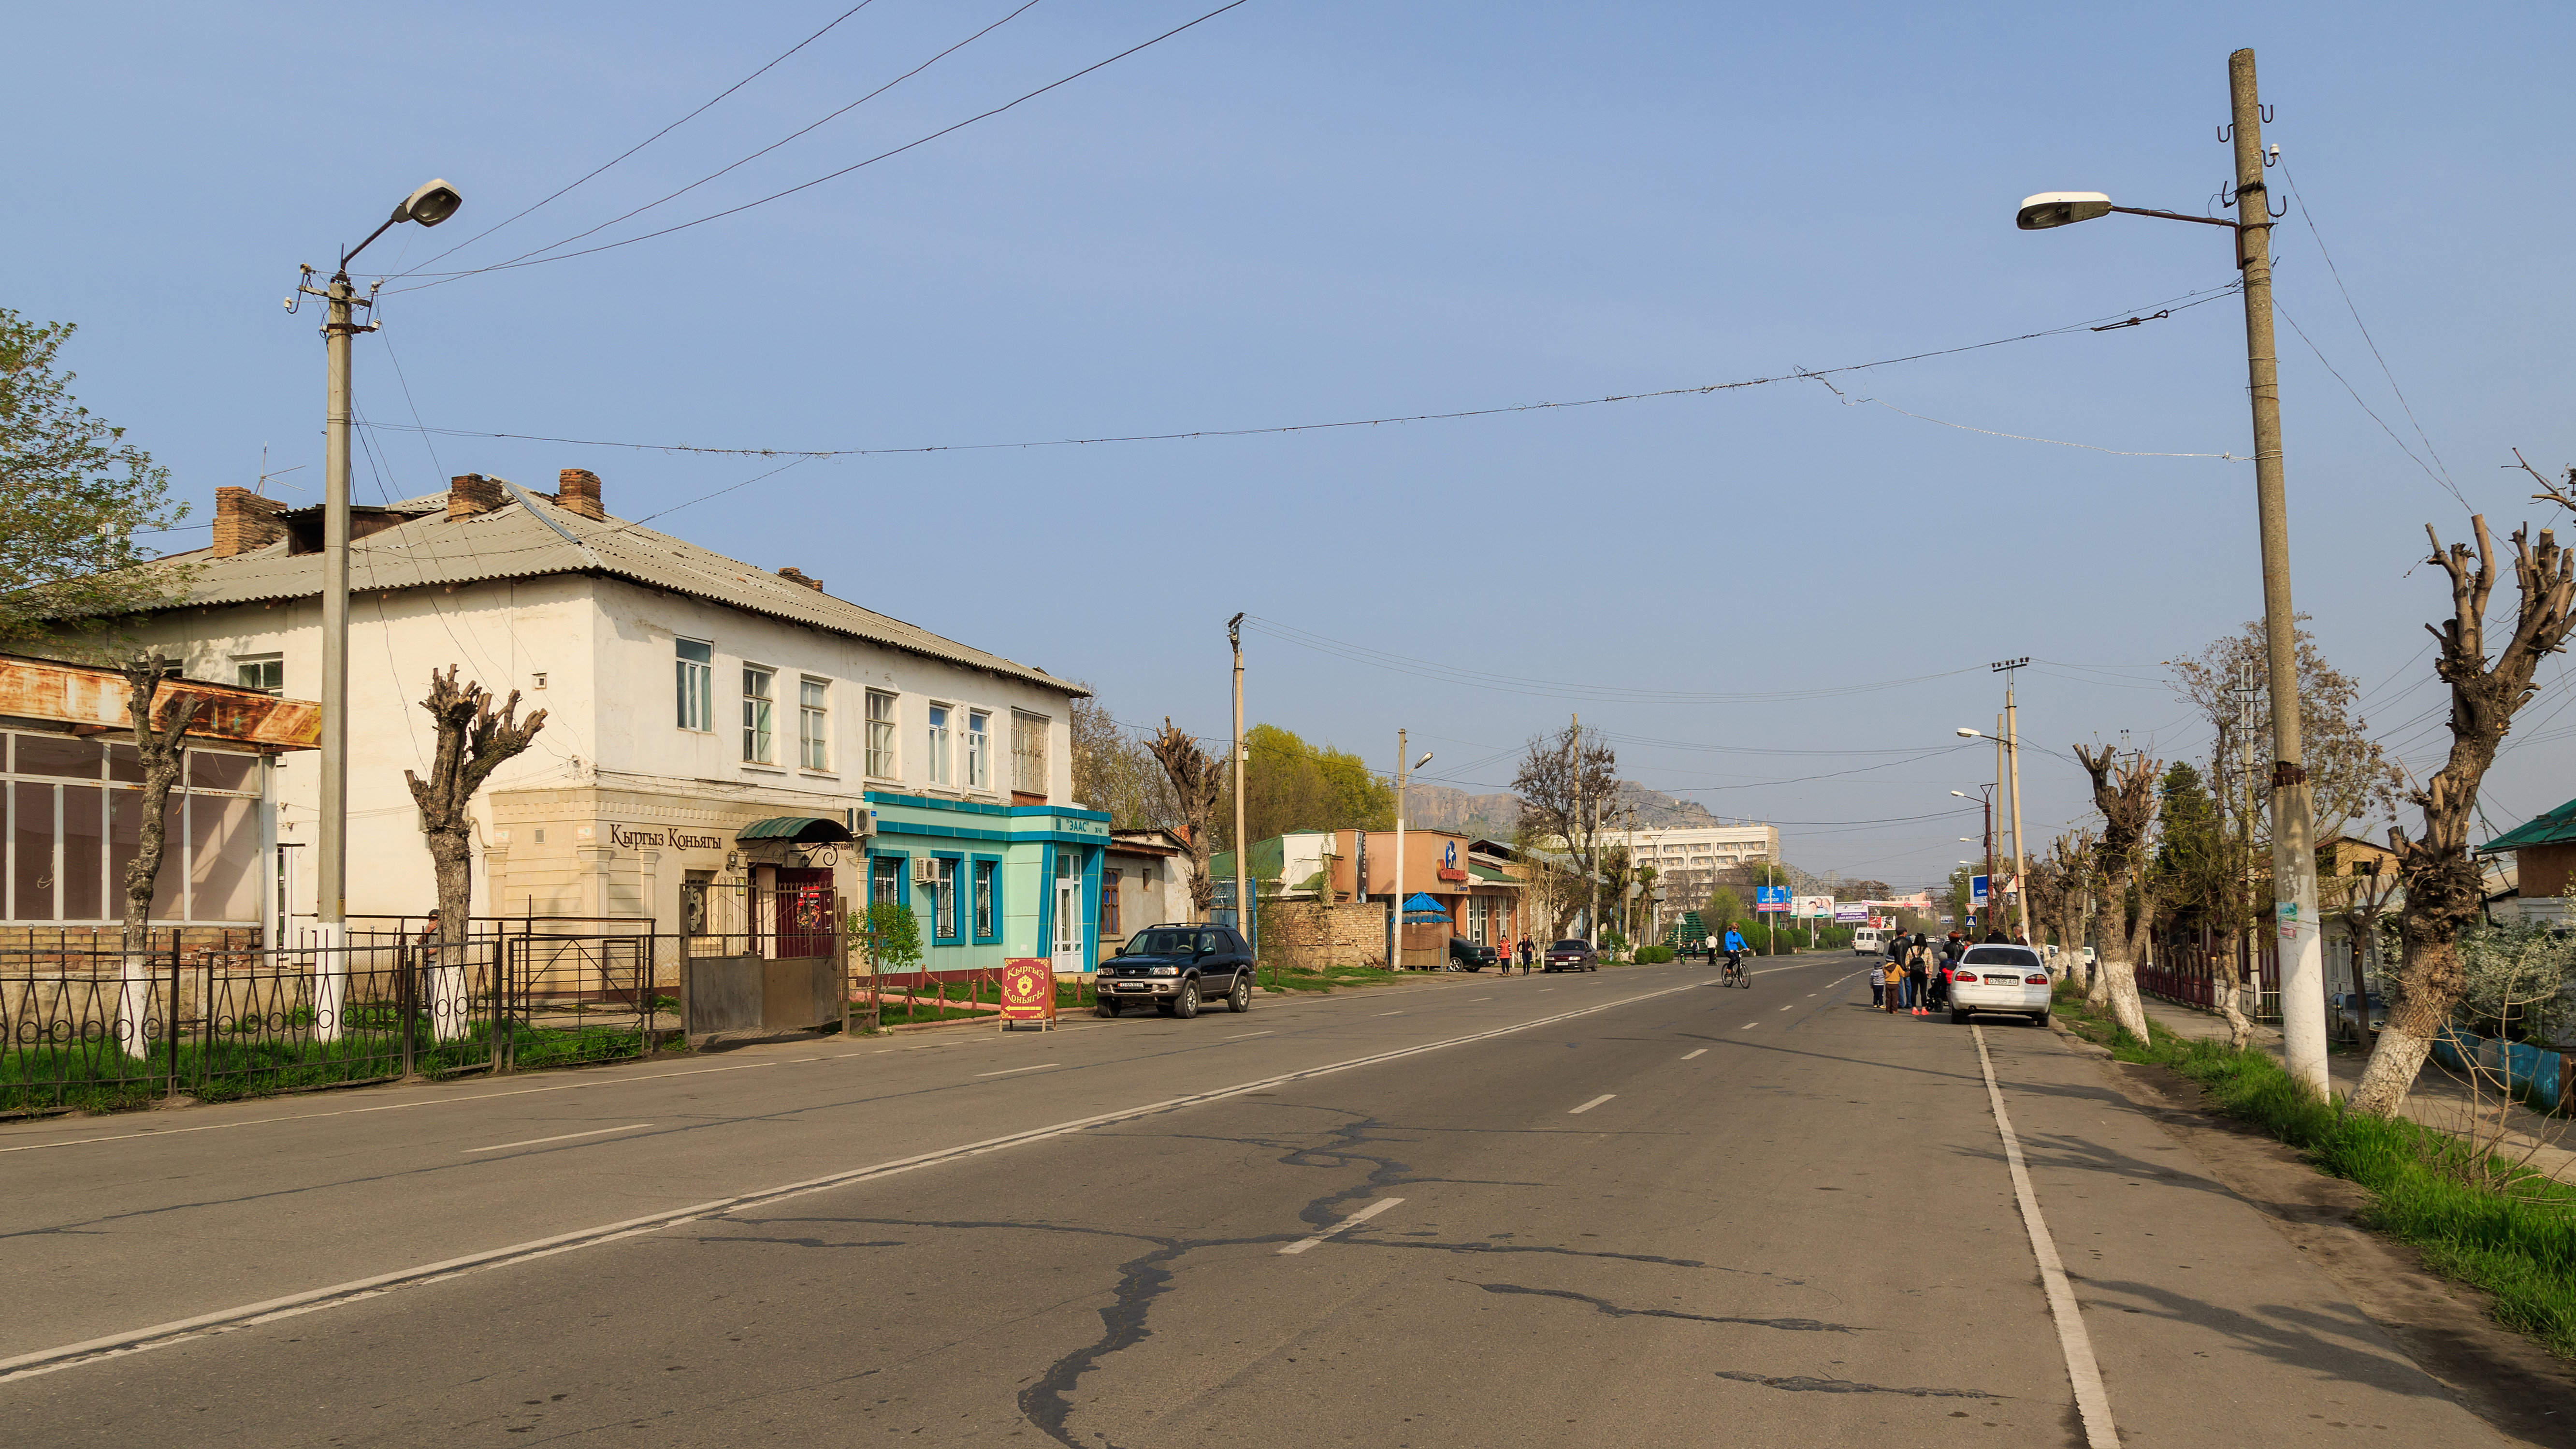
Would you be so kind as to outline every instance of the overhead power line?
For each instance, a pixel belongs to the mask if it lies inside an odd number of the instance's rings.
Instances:
[[[999,105],[901,145],[797,185],[692,220],[620,240],[551,256],[533,256],[459,273],[437,274],[414,272],[409,275],[438,277],[417,287],[389,289],[396,292],[418,290],[465,276],[558,262],[659,238],[777,201],[899,155],[1011,109],[1169,39],[1249,1],[1231,0],[1226,4],[1148,40]]]
[[[1194,440],[1299,433],[1471,419],[1541,411],[1561,411],[1612,404],[1712,394],[1863,371],[2086,331],[2099,318],[2002,338],[1821,369],[1800,369],[1743,379],[1561,401],[1547,401],[1309,423],[1016,441],[817,449],[712,446],[613,440],[452,428],[432,429],[442,436],[519,441],[685,454],[816,459]],[[2232,291],[2234,285],[2188,294],[2175,302]]]
[[[396,275],[414,275],[438,261],[493,234],[567,194],[629,158],[710,109],[806,47],[874,1],[862,0],[819,29],[687,114],[579,178],[498,223],[463,240],[423,262],[418,269]]]
[[[445,276],[451,281],[483,271],[504,269],[526,263],[670,202],[804,136],[881,95],[1032,9],[1040,0],[1026,0],[1015,9],[917,65],[836,110],[774,142],[653,201],[558,241],[494,265]],[[404,275],[435,275],[418,268]]]

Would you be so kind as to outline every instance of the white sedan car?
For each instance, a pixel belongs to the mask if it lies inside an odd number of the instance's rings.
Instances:
[[[1951,1017],[1954,1024],[1966,1024],[1975,1013],[2006,1013],[2026,1016],[2036,1025],[2046,1025],[2050,1018],[2052,979],[2039,953],[2030,947],[2000,944],[1971,945],[1954,972],[1950,984]]]

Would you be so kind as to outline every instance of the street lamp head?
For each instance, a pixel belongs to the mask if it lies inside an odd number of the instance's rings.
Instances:
[[[2034,195],[2024,199],[2017,213],[2016,226],[2023,230],[2047,229],[2102,217],[2112,209],[2112,202],[2106,194],[2095,192],[2053,192]]]
[[[412,221],[427,227],[434,227],[450,217],[461,207],[461,195],[443,179],[433,179],[417,188],[395,208],[391,218],[393,222]]]
[[[1964,791],[1954,789],[1949,792],[1952,796],[1960,798],[1967,798]]]
[[[1955,731],[1958,736],[1971,739],[1983,737],[1978,729],[1967,727],[1960,727]]]
[[[1412,768],[1417,771],[1434,757],[1434,753],[1427,751],[1415,762]]]

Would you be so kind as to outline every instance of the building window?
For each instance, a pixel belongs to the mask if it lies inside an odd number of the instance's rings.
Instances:
[[[1101,934],[1105,937],[1122,937],[1120,889],[1122,870],[1106,869],[1101,876],[1099,916]]]
[[[828,730],[828,683],[808,678],[800,681],[800,762],[805,769],[821,771],[829,769]]]
[[[969,711],[966,733],[966,787],[976,790],[992,789],[990,714],[982,711]]]
[[[932,861],[933,880],[928,887],[932,894],[933,942],[953,944],[959,939],[956,890],[958,860],[951,858],[937,858]]]
[[[142,826],[139,758],[133,745],[48,734],[0,734],[0,811],[5,811],[7,830],[0,838],[0,918],[21,922],[101,922],[113,920],[122,910],[124,870],[140,853]],[[162,868],[148,915],[153,922],[257,923],[261,918],[260,760],[253,754],[190,748],[167,804]]]
[[[1013,787],[1015,791],[1043,796],[1047,794],[1047,767],[1049,724],[1047,717],[1014,710],[1012,715]]]
[[[235,657],[236,683],[239,687],[258,690],[272,696],[282,696],[284,687],[283,660],[279,655]]]
[[[742,759],[748,763],[772,763],[774,730],[773,711],[774,670],[747,665],[743,671]]]
[[[926,741],[928,750],[927,777],[931,784],[949,784],[949,760],[950,706],[934,703],[928,706]]]
[[[705,642],[682,639],[676,642],[677,725],[682,730],[712,732],[712,646]]]
[[[879,855],[870,857],[869,904],[899,904],[902,900],[902,876],[905,860],[900,856]]]
[[[866,696],[866,750],[865,773],[872,778],[898,779],[896,753],[896,695],[871,689]]]
[[[997,903],[995,897],[997,861],[978,858],[973,864],[973,930],[977,942],[989,942],[997,937]]]

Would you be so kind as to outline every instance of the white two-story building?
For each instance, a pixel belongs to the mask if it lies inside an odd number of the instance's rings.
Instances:
[[[477,798],[476,914],[648,919],[662,932],[707,932],[742,891],[833,884],[843,907],[896,899],[913,905],[932,970],[998,964],[1005,956],[1054,956],[1060,969],[1086,969],[1096,951],[1097,889],[1108,819],[1071,802],[1068,711],[1079,685],[834,597],[795,568],[767,571],[608,515],[594,474],[566,469],[551,496],[469,474],[444,494],[352,512],[348,915],[417,917],[434,903],[433,873],[404,771],[425,771],[435,736],[419,701],[446,666],[547,719],[531,750],[502,766]],[[201,678],[312,697],[321,689],[320,510],[288,511],[243,489],[221,489],[213,549],[185,557],[199,566],[188,601],[136,630]],[[283,763],[276,781],[280,868],[291,913],[310,914],[315,873],[298,855],[317,841],[318,774],[309,754]]]

